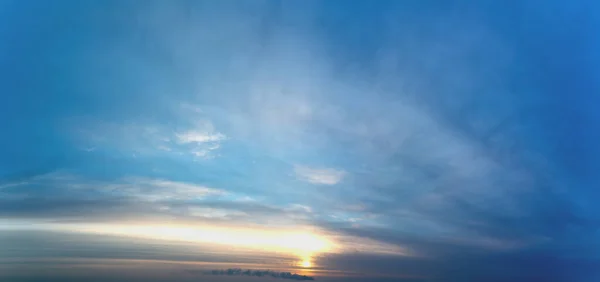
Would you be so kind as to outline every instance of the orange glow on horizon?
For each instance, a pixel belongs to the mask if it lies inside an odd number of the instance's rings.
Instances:
[[[212,227],[194,227],[170,225],[135,225],[113,224],[86,224],[69,226],[68,230],[90,233],[136,237],[140,238],[191,242],[220,244],[270,252],[281,252],[301,257],[305,260],[300,265],[308,268],[313,265],[308,258],[313,254],[328,252],[334,252],[338,249],[329,239],[324,236],[310,232],[285,230],[259,229]]]
[[[276,228],[267,226],[243,227],[231,226],[167,224],[154,223],[142,224],[108,223],[36,223],[37,228],[49,230],[57,230],[95,234],[139,238],[144,239],[191,243],[204,244],[204,247],[222,249],[226,246],[228,250],[240,252],[267,252],[284,254],[298,258],[294,266],[304,268],[315,268],[313,258],[322,254],[352,252],[377,253],[406,256],[411,254],[400,247],[363,238],[327,233],[322,233],[307,226],[301,226],[293,228]]]

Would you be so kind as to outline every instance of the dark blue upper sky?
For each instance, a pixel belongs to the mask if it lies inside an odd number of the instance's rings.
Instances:
[[[600,175],[600,79],[600,5],[592,1],[197,1],[64,1],[0,1],[0,229],[46,229],[89,232],[99,224],[141,223],[156,226],[176,224],[309,232],[325,236],[339,248],[334,251],[315,247],[311,252],[323,253],[321,265],[338,270],[360,270],[366,273],[413,274],[437,281],[593,281],[598,278],[600,209]],[[133,230],[116,232],[114,228],[106,233],[122,235]],[[238,239],[218,243],[241,244]]]

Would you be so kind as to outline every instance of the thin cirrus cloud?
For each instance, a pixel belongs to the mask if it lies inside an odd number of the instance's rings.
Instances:
[[[214,124],[208,120],[203,120],[199,121],[195,121],[195,125],[192,129],[176,134],[177,141],[184,144],[191,143],[196,143],[217,142],[222,141],[226,139],[225,135],[215,130]]]
[[[202,199],[208,196],[218,196],[227,195],[228,192],[220,189],[216,189],[194,184],[172,181],[161,179],[133,178],[127,178],[122,180],[119,184],[106,185],[103,189],[110,190],[111,192],[139,198],[151,201],[170,200]]]
[[[210,133],[199,131],[192,130],[190,131],[178,134],[176,136],[181,143],[196,143],[213,142],[217,142],[225,139],[224,135],[220,133]]]
[[[72,122],[76,139],[83,144],[95,150],[83,150],[92,154],[97,148],[114,148],[124,152],[134,152],[143,156],[148,155],[154,155],[160,152],[176,155],[185,155],[205,159],[213,158],[216,151],[220,148],[222,143],[228,139],[226,135],[216,130],[211,121],[198,117],[195,112],[183,119],[187,125],[180,130],[173,130],[159,123],[143,122],[102,122],[86,119],[82,121]],[[200,118],[200,121],[195,120]]]
[[[122,197],[139,200],[154,202],[174,200],[188,200],[201,199],[212,196],[222,196],[230,194],[227,191],[190,183],[155,178],[135,177],[126,177],[110,181],[90,180],[77,175],[63,172],[56,172],[34,176],[25,181],[9,182],[0,186],[0,190],[7,194],[20,195],[33,198],[42,197],[51,198],[60,198],[67,194],[76,197],[88,194],[88,198],[117,197]]]
[[[304,166],[297,165],[293,167],[296,175],[299,179],[313,184],[330,185],[334,185],[339,183],[343,179],[346,174],[346,171],[329,168],[315,168]]]

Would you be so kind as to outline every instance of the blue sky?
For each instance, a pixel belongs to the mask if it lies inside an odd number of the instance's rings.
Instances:
[[[600,162],[600,116],[595,107],[600,102],[598,41],[599,7],[591,1],[529,1],[152,1],[1,1],[0,9],[0,199],[0,232],[35,232],[35,242],[56,240],[53,231],[79,236],[134,237],[146,240],[181,241],[199,246],[252,249],[258,259],[273,253],[311,262],[303,268],[387,275],[398,281],[508,281],[592,281],[598,274],[591,265],[598,263],[600,210],[597,206]],[[110,240],[74,257],[103,257],[102,246],[116,248]],[[182,251],[170,248],[166,260]],[[144,259],[144,252],[132,254],[133,258]]]

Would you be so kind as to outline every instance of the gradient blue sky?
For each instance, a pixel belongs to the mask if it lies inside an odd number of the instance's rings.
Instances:
[[[306,252],[313,270],[340,271],[360,280],[354,273],[400,281],[596,281],[600,276],[600,207],[600,175],[600,53],[600,5],[592,1],[334,1],[5,1],[0,1],[0,236],[7,243],[0,264],[11,275],[24,275],[11,261],[25,267],[32,257],[118,259],[102,250],[123,246],[113,241],[131,237],[168,244],[183,240],[188,247],[158,251],[156,244],[138,242],[140,250],[155,250],[158,254],[131,250],[126,258],[208,261],[236,264],[261,261],[275,253],[285,266]],[[74,236],[83,247],[63,246],[48,254],[35,246],[56,243],[59,236]],[[193,258],[183,255],[190,245],[206,250],[245,252],[245,257],[213,253]],[[178,226],[167,235],[156,230]],[[279,242],[278,237],[307,243]],[[182,274],[169,281],[192,279]]]

